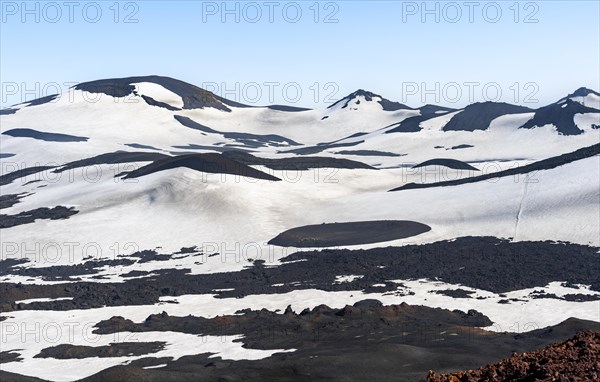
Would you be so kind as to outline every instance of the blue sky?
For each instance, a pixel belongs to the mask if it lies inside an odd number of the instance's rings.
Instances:
[[[417,1],[296,1],[218,2],[195,1],[151,1],[117,2],[111,1],[76,1],[67,7],[64,2],[37,2],[1,1],[0,66],[3,106],[66,89],[69,84],[103,78],[156,74],[174,77],[213,90],[218,94],[249,104],[283,103],[310,107],[325,106],[360,87],[412,106],[431,102],[458,108],[473,101],[497,100],[537,107],[554,101],[581,86],[600,90],[600,10],[598,1],[523,1],[473,2]]]

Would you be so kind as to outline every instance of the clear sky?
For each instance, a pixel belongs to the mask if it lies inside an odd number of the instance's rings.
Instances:
[[[2,85],[2,107],[68,88],[68,84],[103,78],[156,74],[174,77],[213,90],[218,94],[249,104],[283,103],[310,107],[325,106],[361,87],[412,107],[431,102],[458,108],[473,101],[497,100],[537,107],[554,101],[582,86],[600,90],[600,1],[452,1],[296,1],[218,2],[202,1],[62,1],[50,2],[1,1],[0,73]]]

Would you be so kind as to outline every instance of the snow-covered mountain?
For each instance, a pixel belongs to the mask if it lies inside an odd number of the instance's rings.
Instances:
[[[89,198],[94,201],[93,214],[132,208],[136,210],[147,202],[145,195],[160,184],[169,184],[168,189],[155,188],[152,206],[160,208],[163,197],[171,214],[187,213],[197,210],[214,218],[205,232],[215,231],[210,240],[268,240],[275,234],[294,226],[337,219],[354,220],[361,215],[351,211],[353,205],[361,210],[369,204],[365,216],[392,218],[397,213],[385,203],[369,199],[372,195],[382,200],[396,197],[378,192],[398,187],[420,176],[424,182],[439,181],[442,173],[433,173],[433,179],[426,179],[423,168],[418,173],[409,167],[425,161],[444,158],[466,162],[487,173],[499,171],[568,153],[598,143],[600,110],[592,107],[598,94],[583,88],[555,103],[536,110],[502,103],[476,103],[459,110],[449,110],[429,105],[422,108],[411,108],[362,89],[349,95],[323,110],[288,109],[281,107],[251,107],[230,101],[187,83],[166,77],[151,76],[93,81],[77,85],[68,93],[13,106],[1,116],[3,184],[14,193],[31,192],[35,194],[8,210],[18,212],[48,204],[61,205],[79,205],[82,210],[74,219],[84,219]],[[196,207],[196,197],[185,190],[188,176],[194,178],[204,166],[227,166],[212,156],[199,161],[170,161],[167,167],[174,170],[162,171],[135,185],[114,184],[113,177],[102,176],[98,184],[83,184],[61,180],[38,191],[38,184],[19,178],[22,173],[30,178],[48,173],[99,166],[132,164],[138,169],[153,161],[203,153],[219,153],[281,180],[289,174],[272,173],[297,168],[307,172],[319,167],[334,167],[337,176],[351,178],[336,186],[313,187],[314,177],[306,176],[297,183],[286,181],[276,184],[201,184],[215,192],[216,196],[198,195],[204,201]],[[337,201],[342,195],[359,200],[335,213],[336,203],[314,209],[315,217],[305,211],[297,215],[294,203],[305,204],[312,190],[322,197],[312,201],[328,200],[327,193]],[[230,209],[231,213],[264,220],[255,230],[226,228],[213,222],[229,219],[221,209],[223,205],[239,205],[242,210]],[[281,210],[276,199],[298,193],[305,196],[299,199],[290,198],[285,219],[276,214],[259,214],[253,207]],[[574,241],[560,223],[561,239],[586,243],[598,241],[583,234]],[[254,189],[271,195],[265,205],[252,204]],[[195,212],[190,217],[196,230],[202,220]],[[166,246],[155,235],[147,246]],[[216,195],[237,195],[237,189],[243,193],[226,202]],[[72,194],[71,187],[83,187],[87,192]],[[512,232],[496,232],[499,237],[513,237]],[[462,177],[475,175],[463,171],[452,176]],[[499,187],[486,187],[493,196]],[[130,202],[118,203],[127,194]],[[443,238],[433,230],[429,236]],[[104,199],[111,207],[101,208]],[[380,203],[387,206],[381,211],[377,207]],[[44,166],[37,174],[34,166]],[[116,232],[127,233],[115,225]],[[499,228],[501,219],[492,223]],[[512,185],[519,192],[521,184]]]
[[[594,258],[600,245],[598,211],[600,204],[600,94],[584,88],[538,110],[504,103],[476,103],[457,110],[431,105],[410,107],[362,89],[323,109],[305,109],[279,105],[256,107],[233,102],[185,82],[166,77],[148,76],[83,82],[68,92],[5,108],[0,112],[0,230],[2,240],[0,317],[4,325],[61,322],[67,319],[98,322],[118,315],[147,342],[159,341],[161,330],[177,332],[166,348],[154,352],[157,358],[198,355],[199,334],[172,330],[194,326],[170,321],[168,314],[212,316],[240,314],[242,308],[284,310],[290,303],[296,313],[323,303],[338,308],[371,297],[390,305],[406,302],[436,308],[465,310],[468,320],[479,319],[472,309],[488,317],[477,325],[499,332],[530,323],[535,315],[536,329],[559,324],[570,317],[598,322],[598,273],[572,270]],[[54,380],[76,380],[126,362],[140,362],[145,353],[126,352],[123,359],[109,355],[83,368],[76,361],[36,355],[57,352],[48,341],[11,337],[2,347],[20,354],[24,361],[6,363],[6,371]],[[282,350],[294,354],[295,344],[247,349],[237,342],[219,344],[215,334],[210,350],[226,359],[262,359]],[[101,324],[99,346],[110,346],[110,329],[115,320]],[[344,317],[320,308],[301,317]],[[56,374],[60,369],[71,370],[63,379]],[[479,258],[491,252],[496,260]],[[330,248],[323,252],[293,252]],[[149,314],[166,313],[146,321]],[[290,307],[284,317],[295,317]],[[515,252],[532,257],[511,257]]]

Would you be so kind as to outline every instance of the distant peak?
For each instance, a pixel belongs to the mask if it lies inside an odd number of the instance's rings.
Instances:
[[[573,101],[580,103],[582,103],[576,100],[572,99],[580,97],[584,98],[590,95],[594,95],[595,96],[600,97],[600,93],[597,92],[591,89],[584,87],[580,87],[572,93],[562,98],[555,103],[561,105],[559,104],[569,103]],[[598,108],[598,105],[596,105],[595,108]]]
[[[584,87],[580,87],[572,93],[567,96],[567,98],[576,97],[583,97],[592,94],[599,96],[600,96],[600,93],[597,92],[591,89]]]
[[[381,96],[372,92],[362,89],[358,89],[358,90],[352,93],[345,97],[346,99],[350,99],[355,98],[360,96],[365,97],[366,101],[371,101],[373,97],[377,97],[382,98]]]
[[[374,100],[374,98],[380,99],[377,101],[385,111],[394,111],[404,109],[412,109],[407,106],[397,102],[390,101],[386,99],[380,95],[363,89],[359,89],[354,92],[341,99],[335,103],[329,106],[328,108],[332,108],[336,106],[342,104],[341,108],[344,109],[348,107],[349,103],[359,97],[363,97],[365,101],[370,102]]]

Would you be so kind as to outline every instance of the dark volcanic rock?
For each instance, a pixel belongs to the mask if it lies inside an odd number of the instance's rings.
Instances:
[[[181,167],[186,167],[198,171],[207,173],[228,174],[259,179],[274,181],[281,181],[278,178],[228,158],[221,154],[209,153],[197,154],[184,155],[156,160],[152,163],[135,170],[127,174],[123,179],[135,178],[170,169]]]
[[[55,95],[50,95],[43,97],[27,102],[26,103],[26,107],[36,106],[51,102],[55,100],[59,97],[59,94],[53,94]]]
[[[337,105],[342,105],[342,109],[347,108],[350,102],[356,98],[360,96],[364,97],[367,102],[371,101],[375,98],[381,98],[377,102],[381,105],[382,109],[386,111],[395,111],[403,109],[407,109],[411,110],[411,108],[407,106],[397,102],[390,101],[377,94],[361,89],[359,89],[338,101],[327,107],[332,108]]]
[[[248,165],[261,165],[276,170],[296,170],[301,171],[316,168],[329,168],[352,169],[376,169],[361,162],[345,159],[326,157],[302,157],[280,158],[263,158],[255,156],[246,152],[238,151],[227,151],[222,154],[240,163]]]
[[[297,349],[290,353],[277,353],[268,358],[254,361],[231,361],[204,354],[186,356],[175,361],[162,358],[146,358],[138,364],[109,368],[83,381],[123,380],[168,381],[234,381],[257,380],[298,381],[361,381],[365,380],[388,381],[419,381],[432,369],[440,370],[453,369],[460,365],[464,368],[472,368],[508,356],[514,352],[530,351],[558,340],[564,340],[578,331],[592,328],[598,324],[589,321],[571,320],[555,326],[521,335],[487,332],[476,327],[483,322],[469,323],[469,317],[477,317],[477,312],[466,313],[405,305],[382,306],[368,303],[334,309],[321,305],[298,314],[290,310],[283,314],[275,314],[266,310],[256,311],[245,310],[238,315],[217,317],[209,320],[199,317],[171,317],[165,314],[151,316],[142,324],[134,324],[120,316],[98,324],[98,332],[183,330],[187,333],[245,333],[244,347],[266,349]],[[161,368],[144,370],[140,367],[153,364],[167,364]]]
[[[138,149],[144,149],[159,150],[161,150],[157,148],[152,146],[139,144],[135,143],[131,143],[129,144],[125,144],[125,146],[126,146]]]
[[[536,351],[519,354],[514,354],[510,357],[492,365],[473,370],[449,373],[436,373],[431,371],[427,378],[427,382],[449,382],[508,381],[538,381],[543,382],[566,381],[580,382],[600,380],[600,331],[589,331],[581,332],[572,338],[560,343],[556,343]]]
[[[4,109],[0,109],[0,115],[9,115],[14,114],[20,109],[6,108]]]
[[[261,135],[236,132],[221,132],[208,127],[194,121],[190,118],[178,115],[173,117],[184,126],[207,133],[219,134],[228,139],[232,139],[247,146],[254,147],[264,147],[268,145],[277,146],[297,146],[301,144],[282,136],[274,134]]]
[[[165,348],[166,342],[119,342],[117,343],[112,343],[108,345],[95,347],[91,346],[78,346],[67,344],[63,344],[43,349],[40,353],[34,356],[34,358],[74,359],[80,359],[98,357],[102,358],[110,357],[136,356],[159,352]]]
[[[405,133],[418,132],[422,130],[420,126],[421,122],[422,122],[433,117],[430,115],[420,116],[416,116],[410,117],[398,123],[389,126],[387,127],[391,127],[395,126],[394,128],[386,131],[385,134],[392,133]]]
[[[456,111],[456,109],[429,104],[427,104],[419,108],[420,111],[422,115],[430,115],[435,114],[435,116],[439,116],[452,112]]]
[[[287,112],[299,112],[311,110],[311,109],[306,108],[296,107],[284,105],[271,105],[267,107],[272,110],[282,111]]]
[[[578,102],[568,99],[564,103],[552,104],[541,108],[536,111],[532,119],[528,120],[521,128],[530,129],[539,126],[543,126],[547,124],[553,124],[559,133],[565,135],[577,135],[584,132],[576,126],[574,120],[574,116],[577,114],[590,113],[597,113],[600,119],[600,112],[599,110],[587,107]]]
[[[545,286],[554,281],[563,280],[573,284],[591,285],[591,290],[600,291],[600,263],[597,248],[572,244],[545,242],[514,242],[486,237],[468,237],[422,245],[411,245],[363,250],[330,250],[297,252],[282,258],[279,267],[265,266],[264,260],[255,260],[252,265],[238,272],[190,275],[188,270],[165,269],[151,271],[157,275],[141,279],[130,279],[121,283],[97,283],[83,282],[73,283],[67,288],[63,285],[22,285],[11,283],[0,283],[0,304],[5,304],[4,311],[21,309],[13,303],[23,299],[70,297],[74,300],[27,304],[22,308],[59,310],[80,309],[107,306],[144,305],[158,303],[160,296],[177,296],[189,294],[215,294],[219,297],[228,298],[262,294],[286,293],[294,290],[317,289],[328,291],[360,291],[403,295],[409,293],[398,289],[400,285],[387,280],[430,279],[498,293]],[[135,264],[135,257],[112,260],[99,260],[75,266],[60,266],[41,268],[18,267],[20,259],[7,259],[8,263],[0,262],[0,269],[9,274],[38,277],[50,280],[62,280],[71,275],[96,273],[101,267]],[[335,283],[338,275],[363,275],[351,282]],[[232,257],[223,257],[222,261],[232,261]],[[373,284],[385,285],[374,289]]]
[[[143,100],[148,104],[152,106],[155,106],[164,108],[171,111],[180,111],[181,109],[172,106],[166,103],[161,102],[154,99],[148,96],[144,95],[142,95]]]
[[[0,369],[0,381],[21,382],[46,382],[43,380],[38,378],[21,375],[15,373],[7,372],[3,370]]]
[[[335,154],[346,155],[369,156],[393,157],[399,157],[407,155],[405,154],[400,154],[389,152],[380,151],[374,150],[343,150],[338,152]]]
[[[309,155],[319,153],[329,149],[344,147],[349,147],[358,145],[365,142],[362,139],[361,141],[341,143],[325,143],[319,144],[315,146],[308,146],[300,148],[283,151],[280,151],[280,153],[290,153],[302,155]]]
[[[440,158],[429,160],[413,166],[413,168],[416,168],[430,166],[444,166],[449,168],[461,170],[465,170],[480,171],[480,170],[466,163],[459,160],[454,159]]]
[[[3,209],[11,207],[16,204],[20,202],[20,198],[21,199],[32,194],[29,194],[22,193],[20,194],[8,194],[0,195],[0,210]]]
[[[287,247],[332,247],[336,246],[364,244],[382,242],[414,236],[430,231],[430,227],[421,223],[409,221],[364,221],[360,222],[334,223],[303,226],[291,229],[286,231],[269,241],[270,244]]]
[[[161,159],[170,158],[170,156],[165,154],[148,152],[137,152],[115,151],[117,152],[108,153],[67,163],[52,172],[58,173],[77,168],[105,164],[129,163],[138,162],[149,162],[156,161]]]
[[[181,96],[184,104],[183,109],[192,109],[209,107],[228,112],[232,110],[227,106],[246,107],[245,105],[234,102],[218,96],[210,92],[185,82],[175,79],[167,77],[152,75],[154,76],[144,76],[123,78],[107,79],[81,83],[75,86],[74,89],[95,93],[103,93],[115,97],[124,97],[136,94],[133,83],[149,82],[157,84]],[[140,90],[143,92],[143,86]]]
[[[486,130],[494,119],[507,114],[514,114],[530,112],[534,110],[524,107],[505,103],[485,102],[472,104],[468,106],[462,111],[451,118],[449,122],[443,128],[444,131],[465,131]]]
[[[34,166],[25,168],[10,172],[6,174],[0,175],[0,186],[3,185],[9,184],[18,179],[24,178],[28,176],[40,173],[47,170],[55,168],[55,166]]]
[[[17,128],[15,129],[11,129],[4,132],[1,134],[8,135],[14,137],[20,137],[31,138],[45,141],[58,142],[85,142],[90,138],[84,137],[80,137],[66,134],[43,132],[32,129],[26,128]]]
[[[14,362],[18,362],[22,360],[21,355],[20,353],[12,351],[0,351],[0,364],[5,363]]]
[[[13,227],[15,226],[32,223],[37,219],[48,219],[53,220],[66,219],[73,215],[77,214],[79,212],[73,207],[56,206],[52,208],[43,207],[32,210],[26,211],[13,215],[0,214],[0,229]]]
[[[416,183],[409,183],[389,191],[393,191],[450,186],[479,182],[484,180],[531,173],[536,171],[552,169],[575,161],[591,157],[600,154],[600,144],[596,144],[591,146],[585,147],[569,153],[535,162],[527,165],[477,176],[442,182],[418,184]]]
[[[435,293],[444,295],[455,298],[471,298],[471,294],[475,293],[474,292],[462,289],[448,289],[446,290],[439,290],[435,292]]]
[[[434,330],[438,326],[475,328],[493,325],[487,316],[473,310],[466,313],[458,310],[451,311],[443,309],[403,304],[384,306],[378,300],[362,300],[351,306],[347,305],[340,309],[332,309],[325,305],[320,305],[296,314],[289,306],[283,315],[266,310],[243,310],[234,315],[218,316],[210,319],[193,316],[180,317],[170,316],[165,312],[148,316],[143,323],[136,323],[122,317],[114,317],[96,324],[93,333],[100,334],[112,334],[122,332],[134,332],[172,331],[198,335],[229,335],[244,334],[243,342],[247,347],[259,349],[301,347],[307,342],[312,342],[312,338],[318,330],[319,341],[335,341],[335,335],[359,334],[366,329],[373,331],[386,331],[391,334],[401,327],[410,332],[420,329]],[[270,338],[264,328],[272,328],[289,334],[280,338]]]
[[[473,145],[465,144],[461,144],[459,145],[453,146],[449,149],[451,150],[455,150],[462,149],[471,148],[475,147]]]

